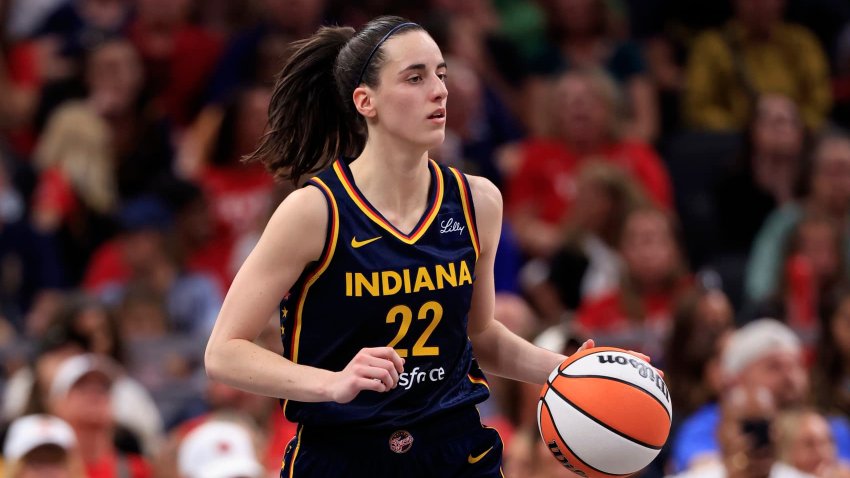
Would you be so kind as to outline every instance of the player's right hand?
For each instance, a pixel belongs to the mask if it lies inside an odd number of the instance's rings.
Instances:
[[[347,403],[354,399],[362,390],[369,390],[380,392],[386,392],[396,387],[399,380],[399,375],[403,370],[404,361],[393,348],[389,347],[362,348],[343,370],[334,374],[334,379],[330,386],[330,395],[333,401],[339,403]]]

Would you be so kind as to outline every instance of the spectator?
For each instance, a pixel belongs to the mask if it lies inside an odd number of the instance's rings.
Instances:
[[[720,400],[725,400],[727,393],[738,385],[762,387],[768,391],[775,406],[780,410],[789,409],[803,404],[809,392],[809,385],[803,361],[802,349],[799,339],[790,328],[773,319],[761,319],[750,323],[733,333],[725,345],[721,358],[721,368],[724,391]],[[696,468],[705,464],[716,463],[721,456],[715,432],[720,422],[720,408],[715,404],[708,404],[684,420],[676,436],[672,438],[672,465],[676,472]],[[847,423],[833,420],[830,425],[834,436],[846,437],[848,433]],[[844,442],[839,442],[840,455],[845,458],[850,450]]]
[[[33,200],[32,226],[41,234],[52,236],[61,246],[61,261],[67,274],[69,283],[76,284],[80,278],[87,259],[97,246],[113,234],[113,225],[110,217],[117,201],[117,189],[114,160],[109,124],[83,103],[74,102],[63,106],[55,112],[37,146],[34,160],[40,172]]]
[[[38,345],[38,354],[31,366],[20,369],[11,378],[4,394],[3,415],[8,418],[16,417],[26,413],[45,413],[49,407],[47,392],[59,366],[65,360],[88,352],[110,357],[118,363],[125,363],[123,337],[119,334],[117,320],[109,314],[103,305],[90,297],[79,294],[63,296],[60,304],[47,325]],[[140,382],[127,375],[117,377],[111,389],[113,414],[123,436],[130,436],[133,443],[130,448],[143,450],[147,453],[154,453],[158,447],[163,431],[163,420],[149,392]]]
[[[201,27],[190,24],[189,18],[191,2],[187,0],[142,0],[136,2],[136,17],[129,27],[129,37],[139,52],[146,70],[147,83],[158,107],[162,109],[171,123],[181,130],[190,124],[201,107],[202,96],[208,85],[222,46],[221,39]]]
[[[254,440],[248,428],[235,422],[211,420],[192,430],[183,440],[178,451],[178,463],[180,478],[262,478],[267,475],[258,460]]]
[[[248,30],[237,35],[228,43],[214,71],[209,94],[209,101],[214,104],[222,104],[242,87],[255,84],[272,85],[275,74],[280,70],[288,55],[288,43],[309,36],[321,25],[327,6],[328,0],[261,0],[260,22]]]
[[[802,472],[823,478],[848,476],[850,469],[838,459],[837,450],[828,421],[815,410],[803,408],[798,410],[790,410],[779,414],[773,425],[775,436],[778,460]]]
[[[85,474],[79,454],[77,441],[74,430],[64,421],[54,416],[46,415],[31,415],[19,418],[12,422],[8,429],[3,450],[3,457],[5,469],[3,476],[9,478],[84,478]]]
[[[520,124],[488,83],[471,66],[467,61],[458,57],[450,57],[447,63],[453,74],[447,78],[447,89],[452,90],[452,115],[447,116],[446,133],[446,140],[436,152],[440,162],[452,165],[470,173],[485,176],[501,188],[504,182],[500,162],[508,148],[514,148],[523,135]]]
[[[113,441],[116,425],[112,414],[111,393],[112,386],[119,373],[117,365],[105,357],[94,355],[81,355],[67,359],[60,364],[48,390],[49,409],[52,413],[68,422],[74,430],[78,440],[80,452],[88,474],[89,478],[116,478],[127,476],[134,478],[146,478],[152,476],[149,465],[139,455],[122,455],[116,448]]]
[[[688,470],[674,476],[681,478],[811,478],[811,476],[777,460],[776,444],[771,432],[777,412],[777,405],[771,392],[765,388],[754,384],[741,384],[730,389],[724,396],[717,426],[717,438],[720,455],[717,460]]]
[[[834,221],[843,233],[850,227],[850,165],[850,136],[838,131],[830,131],[819,137],[813,149],[810,167],[804,171],[802,183],[804,188],[802,196],[799,200],[780,207],[769,215],[758,234],[752,247],[745,278],[745,291],[750,302],[757,302],[775,294],[782,271],[782,258],[787,246],[787,241],[795,227],[806,214],[822,215]],[[850,243],[846,242],[842,247],[845,257],[845,265],[850,264],[846,259],[850,253]]]
[[[718,229],[720,242],[717,246],[717,251],[723,254],[737,254],[742,256],[748,254],[753,240],[771,211],[797,200],[800,193],[800,185],[806,151],[807,135],[798,107],[791,98],[778,94],[764,94],[759,97],[742,138],[743,147],[736,162],[720,177],[714,189],[714,202],[717,206]]]
[[[185,269],[185,264],[178,262],[167,245],[168,232],[172,226],[172,215],[163,201],[155,197],[147,196],[131,201],[121,209],[121,222],[124,230],[121,235],[98,251],[87,274],[85,286],[89,291],[98,295],[108,304],[118,305],[131,285],[140,285],[165,297],[170,332],[190,335],[205,341],[208,337],[221,305],[221,294],[214,278],[207,274],[191,272]]]
[[[622,347],[638,350],[660,359],[661,352],[659,344],[664,342],[672,327],[674,306],[681,296],[691,288],[693,282],[686,265],[674,219],[663,211],[653,208],[643,208],[631,212],[625,220],[618,250],[623,260],[623,268],[617,289],[594,299],[583,302],[576,313],[576,319],[593,338]]]
[[[830,217],[814,214],[805,214],[791,233],[783,260],[782,275],[777,292],[771,297],[757,304],[745,313],[745,319],[756,317],[769,316],[780,318],[797,331],[807,345],[813,345],[818,331],[818,315],[822,307],[822,302],[848,282],[842,249],[845,242],[842,232]]]
[[[815,349],[815,358],[812,369],[813,402],[819,411],[829,416],[850,416],[850,389],[846,386],[850,381],[850,323],[850,289],[843,288],[834,291],[822,301],[823,307],[819,312],[820,331]]]
[[[759,95],[765,93],[779,93],[791,98],[799,105],[804,123],[813,130],[817,130],[822,124],[831,106],[831,98],[828,63],[822,48],[812,33],[803,27],[782,22],[786,0],[757,1],[751,0],[734,0],[735,16],[723,29],[707,31],[694,41],[687,66],[683,105],[686,120],[692,127],[716,130],[740,129],[744,127],[751,110]]]
[[[0,270],[0,324],[4,324],[3,329],[9,328],[11,332],[25,333],[25,317],[35,303],[64,285],[64,273],[58,255],[58,247],[52,236],[38,233],[32,226],[26,216],[26,195],[14,184],[14,172],[12,160],[0,150],[0,263],[5,264]]]
[[[624,40],[623,31],[617,31],[618,26],[608,2],[601,0],[551,0],[543,3],[547,15],[550,43],[538,57],[531,62],[531,70],[539,75],[555,75],[567,70],[600,68],[605,70],[615,80],[625,95],[623,135],[649,144],[655,140],[659,127],[658,109],[656,93],[648,74],[646,64],[639,47],[634,43]],[[532,101],[531,108],[536,110],[547,103]]]
[[[620,167],[639,182],[647,195],[663,208],[672,207],[672,194],[670,182],[664,166],[655,152],[643,143],[620,139],[618,123],[616,84],[602,72],[581,70],[567,73],[560,77],[547,108],[552,139],[534,139],[525,141],[519,148],[519,169],[508,185],[506,212],[523,250],[534,257],[549,257],[561,242],[561,226],[568,215],[575,200],[577,168],[586,160],[595,159]]]
[[[667,339],[662,363],[657,363],[665,370],[665,379],[676,402],[676,424],[707,404],[715,403],[723,389],[720,366],[720,355],[724,342],[733,330],[734,312],[728,299],[721,290],[696,288],[692,292],[684,297],[675,308],[672,330]]]
[[[43,24],[36,28],[35,36],[39,38],[47,38],[56,42],[56,55],[60,57],[71,58],[82,56],[85,51],[94,47],[98,42],[121,33],[125,29],[131,15],[131,2],[127,0],[69,0],[61,4],[45,19]]]
[[[566,310],[575,311],[582,302],[595,299],[612,292],[618,287],[623,265],[618,249],[627,217],[634,209],[647,206],[646,199],[634,181],[620,169],[602,162],[589,162],[581,168],[578,176],[575,206],[567,219],[561,245],[549,264],[548,285],[552,292],[540,291],[544,295],[553,295],[555,299],[548,307],[545,298],[538,295],[538,306],[548,317],[559,317]]]

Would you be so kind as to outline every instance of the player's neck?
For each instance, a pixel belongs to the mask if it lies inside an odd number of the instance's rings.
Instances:
[[[430,175],[427,152],[369,140],[362,153],[351,165],[351,170],[358,188],[370,202],[384,214],[403,216],[419,214],[426,207],[428,190],[430,185]]]

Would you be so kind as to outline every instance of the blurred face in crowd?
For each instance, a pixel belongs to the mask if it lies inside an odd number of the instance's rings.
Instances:
[[[560,136],[569,144],[599,144],[608,138],[611,128],[612,105],[605,97],[601,87],[595,84],[590,76],[568,73],[561,78],[556,87],[556,97],[552,104],[554,111],[555,126]]]
[[[143,70],[138,53],[130,43],[125,41],[111,41],[99,47],[90,55],[87,65],[86,76],[91,100],[98,111],[107,116],[127,113],[131,111],[143,86]]]
[[[804,125],[799,115],[799,111],[794,101],[785,96],[775,94],[762,96],[758,101],[752,139],[756,156],[764,155],[779,156],[779,159],[787,158],[796,160],[801,152],[803,144],[804,132]]]
[[[778,407],[784,408],[800,404],[805,397],[808,389],[808,380],[801,353],[783,349],[777,349],[747,365],[740,373],[735,381],[739,384],[745,384],[762,387],[771,393]]]
[[[87,428],[105,428],[111,426],[113,422],[111,407],[111,379],[98,372],[90,372],[78,380],[68,391],[64,397],[55,397],[53,401],[54,413],[59,417],[65,420],[76,429]]]
[[[44,445],[34,449],[28,453],[21,459],[13,478],[71,478],[74,476],[69,463],[69,457],[67,451],[55,445]]]
[[[735,0],[735,7],[737,18],[749,31],[751,35],[764,36],[769,34],[772,27],[782,20],[785,8],[785,0]]]
[[[839,138],[835,138],[827,140],[819,145],[815,153],[811,183],[811,193],[814,200],[823,207],[827,208],[830,213],[841,214],[845,213],[850,205],[850,141]]]
[[[723,459],[730,476],[753,478],[767,478],[775,459],[774,447],[770,438],[770,428],[776,412],[776,405],[770,392],[755,384],[747,384],[728,389],[721,400],[721,419],[718,430],[718,440]]]
[[[152,267],[160,264],[165,256],[165,233],[159,230],[150,228],[151,229],[142,229],[126,233],[122,242],[122,248],[123,258],[132,271],[136,274],[143,274],[150,271]]]
[[[696,318],[703,327],[708,327],[715,330],[727,328],[731,326],[734,318],[734,312],[731,304],[728,298],[722,291],[716,290],[712,290],[703,295],[698,302],[696,310]]]
[[[680,264],[680,256],[670,221],[662,212],[653,210],[641,210],[633,213],[627,219],[624,229],[621,244],[621,253],[627,269],[632,277],[641,285],[650,287],[666,280]]]
[[[809,263],[819,284],[827,284],[840,273],[840,245],[838,232],[832,223],[825,221],[809,221],[801,224],[799,232],[799,252]]]
[[[97,306],[92,306],[81,310],[75,320],[75,329],[90,340],[90,352],[108,355],[112,352],[114,345],[110,330],[109,317],[103,307]]]
[[[788,436],[781,441],[780,457],[785,461],[799,470],[807,473],[816,474],[821,471],[823,467],[835,465],[837,458],[837,452],[828,422],[819,413],[807,412],[801,414],[786,431]]]
[[[615,211],[616,201],[611,190],[604,184],[591,178],[579,178],[575,205],[571,211],[574,221],[584,228],[600,235],[608,224]]]

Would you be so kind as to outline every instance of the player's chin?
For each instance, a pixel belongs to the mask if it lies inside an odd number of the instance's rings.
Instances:
[[[428,132],[427,134],[423,135],[422,139],[422,143],[425,148],[430,150],[438,147],[442,145],[445,139],[445,129],[441,127],[441,129]]]

